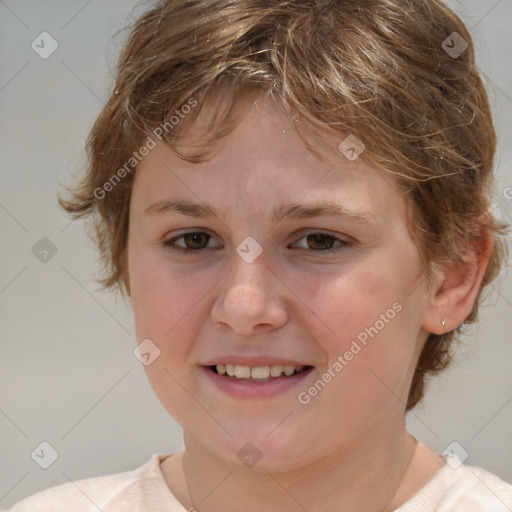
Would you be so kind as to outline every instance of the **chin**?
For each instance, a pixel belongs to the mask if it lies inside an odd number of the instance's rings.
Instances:
[[[272,440],[272,434],[266,438],[271,429],[266,428],[263,432],[259,430],[247,429],[243,432],[239,432],[232,438],[226,438],[222,440],[209,437],[207,441],[203,443],[206,449],[215,457],[230,465],[240,469],[245,469],[255,472],[283,472],[293,470],[309,463],[314,451],[305,441],[285,433]]]

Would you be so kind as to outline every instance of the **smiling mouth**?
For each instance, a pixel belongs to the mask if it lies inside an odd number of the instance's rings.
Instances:
[[[252,367],[242,365],[228,364],[219,364],[207,367],[215,373],[236,380],[248,380],[264,382],[274,379],[292,376],[306,371],[312,368],[312,366],[303,365],[297,366],[275,364],[271,365]]]

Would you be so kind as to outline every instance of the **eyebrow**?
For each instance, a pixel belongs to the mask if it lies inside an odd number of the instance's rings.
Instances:
[[[343,217],[359,223],[375,224],[377,217],[373,212],[357,209],[348,209],[336,203],[323,201],[322,202],[309,204],[293,204],[273,209],[271,213],[271,221],[277,223],[287,218],[298,219],[302,219],[331,216],[338,217]],[[144,215],[169,214],[179,214],[199,218],[207,218],[220,217],[220,214],[210,205],[203,203],[198,203],[185,200],[164,200],[150,206],[144,210]]]

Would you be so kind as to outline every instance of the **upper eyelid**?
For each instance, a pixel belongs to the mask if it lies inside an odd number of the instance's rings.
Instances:
[[[335,251],[335,250],[348,245],[351,244],[350,240],[344,238],[344,237],[340,236],[324,231],[314,231],[314,230],[302,234],[293,244],[296,244],[307,236],[311,234],[324,234],[333,238],[336,242],[340,242],[339,243],[338,247],[335,247],[321,251],[321,250],[316,251],[312,250],[314,252],[322,252],[327,253],[330,251]]]
[[[204,234],[208,235],[212,238],[219,238],[215,234],[206,228],[185,228],[185,230],[180,232],[178,229],[178,233],[174,233],[170,236],[168,235],[164,235],[164,241],[168,241],[182,237],[188,234]]]
[[[296,243],[305,237],[312,234],[324,234],[333,238],[343,244],[347,244],[350,243],[346,236],[332,233],[328,230],[317,229],[313,228],[304,228],[305,230],[300,235],[293,243]],[[171,241],[175,241],[189,234],[205,234],[211,237],[209,238],[217,239],[212,233],[207,230],[203,229],[190,229],[172,236],[163,240],[164,245],[166,242],[169,246]],[[204,249],[195,249],[197,251]]]
[[[207,231],[201,230],[193,230],[191,231],[186,231],[172,236],[168,238],[165,238],[162,243],[166,244],[164,243],[170,244],[171,241],[175,241],[179,239],[181,239],[185,236],[191,234],[203,234],[207,235],[212,239],[217,240],[217,238],[213,235]]]
[[[297,231],[301,231],[301,236],[305,236],[311,234],[325,234],[337,238],[344,237],[348,237],[348,235],[334,233],[329,230],[318,228],[304,228]],[[186,230],[170,237],[168,239],[172,239],[189,234],[195,234],[197,233],[202,234],[206,234],[212,237],[217,237],[209,229],[205,228],[186,228]]]

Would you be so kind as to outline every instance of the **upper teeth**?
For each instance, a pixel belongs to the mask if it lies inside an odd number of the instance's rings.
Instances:
[[[292,375],[296,372],[301,372],[305,366],[278,365],[280,364],[254,367],[230,364],[217,364],[216,369],[218,374],[222,375],[226,374],[231,377],[242,378],[265,379],[271,377],[278,377],[283,373],[288,376]]]

